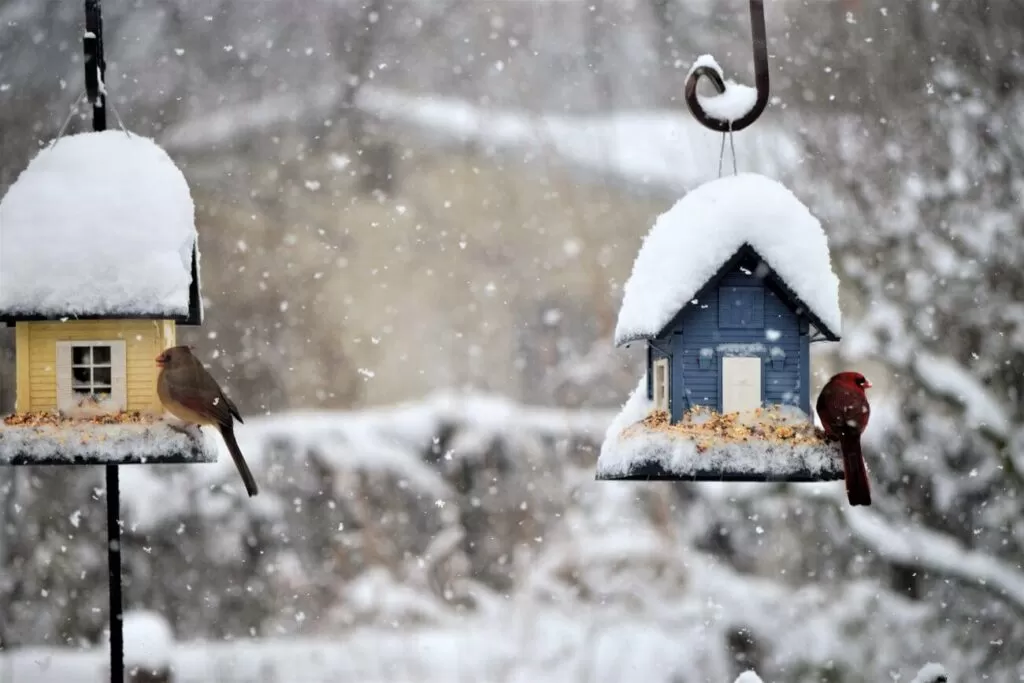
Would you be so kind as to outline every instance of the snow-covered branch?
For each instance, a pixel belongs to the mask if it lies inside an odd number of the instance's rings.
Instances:
[[[921,350],[915,356],[912,367],[915,378],[933,394],[955,403],[963,409],[968,426],[977,429],[1000,447],[1006,446],[1011,430],[1011,420],[1000,401],[966,368],[951,357],[941,357]]]
[[[967,548],[948,536],[917,525],[896,526],[876,512],[861,508],[852,508],[844,505],[840,507],[848,526],[857,538],[885,560],[922,567],[932,573],[948,577],[966,584],[981,587],[1002,597],[1024,613],[1024,574],[1018,565],[1007,562],[989,554]]]
[[[1004,599],[1020,612],[1024,612],[1024,572],[1018,564],[1014,564],[987,553],[968,548],[954,538],[919,525],[894,523],[872,508],[851,507],[846,503],[844,491],[837,487],[815,487],[796,486],[794,492],[809,499],[829,502],[837,507],[854,537],[885,561],[919,567],[931,573],[968,585],[982,588]]]

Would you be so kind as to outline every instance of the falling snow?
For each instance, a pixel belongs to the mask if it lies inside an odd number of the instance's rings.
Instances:
[[[1024,81],[1020,77],[1024,25],[1017,4],[952,3],[766,2],[769,105],[750,127],[724,135],[698,125],[684,99],[689,70],[703,65],[722,75],[724,95],[701,78],[695,99],[713,118],[739,120],[757,103],[748,3],[693,2],[273,3],[104,3],[106,132],[90,133],[94,106],[84,100],[83,38],[82,5],[11,0],[0,4],[0,138],[0,309],[60,316],[47,327],[24,320],[0,333],[0,413],[51,405],[60,391],[123,380],[102,362],[57,371],[54,341],[128,341],[124,388],[130,408],[154,402],[158,339],[191,346],[243,417],[232,431],[261,491],[248,499],[220,430],[203,426],[195,463],[154,465],[159,448],[192,443],[174,428],[0,429],[0,458],[39,465],[0,468],[0,680],[87,683],[108,679],[106,468],[55,464],[82,455],[130,464],[119,467],[126,657],[132,666],[172,669],[177,682],[357,683],[487,681],[608,683],[1018,680],[1024,604],[1024,401],[1024,203]],[[621,482],[594,479],[633,454],[713,471],[717,454],[656,437],[634,453],[617,438],[649,408],[645,343],[615,347],[616,332],[648,334],[693,300],[693,288],[742,242],[750,243],[840,341],[811,347],[810,401],[833,372],[858,370],[870,377],[871,418],[861,440],[874,504],[850,508],[841,480],[804,484]],[[732,346],[704,331],[684,341],[701,358],[756,352],[795,385],[803,361],[769,306]],[[746,459],[750,467],[841,467],[835,448]],[[203,325],[164,322],[188,312],[198,239]],[[86,312],[157,318],[122,324],[83,324]],[[64,157],[95,134],[115,146]],[[161,180],[149,182],[140,161],[160,157]],[[712,395],[716,382],[685,386]]]

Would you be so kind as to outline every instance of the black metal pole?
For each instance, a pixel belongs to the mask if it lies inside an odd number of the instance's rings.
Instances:
[[[106,91],[104,82],[106,64],[104,54],[102,35],[102,21],[100,0],[85,0],[86,29],[83,40],[84,53],[85,83],[88,100],[93,109],[93,130],[98,131],[106,130]]]
[[[123,626],[122,580],[121,565],[121,539],[119,513],[120,502],[119,487],[119,470],[117,465],[106,465],[108,554],[110,633],[110,683],[123,683],[124,675]]]
[[[110,683],[124,683],[123,624],[122,575],[121,548],[119,471],[117,465],[106,465],[106,487],[108,554],[110,655]],[[106,131],[106,115],[105,60],[103,48],[102,23],[100,0],[85,0],[86,27],[83,39],[86,94],[93,111],[93,131]]]

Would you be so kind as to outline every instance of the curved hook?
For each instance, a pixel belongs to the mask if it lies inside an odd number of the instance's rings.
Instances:
[[[747,127],[757,120],[766,107],[769,99],[769,76],[766,31],[763,0],[749,0],[756,93],[755,105],[742,117],[734,121],[723,121],[708,114],[700,105],[696,90],[699,79],[703,76],[709,77],[718,94],[724,93],[726,88],[720,74],[714,69],[705,65],[696,67],[690,74],[685,85],[685,98],[687,105],[695,119],[705,127],[718,132],[738,131]]]

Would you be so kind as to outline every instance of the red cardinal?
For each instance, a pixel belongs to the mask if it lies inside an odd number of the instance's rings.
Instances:
[[[842,372],[832,377],[822,390],[816,403],[816,409],[827,437],[840,442],[843,459],[845,480],[849,503],[853,505],[870,505],[871,501],[869,481],[866,467],[861,448],[861,435],[867,426],[870,415],[870,409],[865,390],[873,385],[859,372]]]

